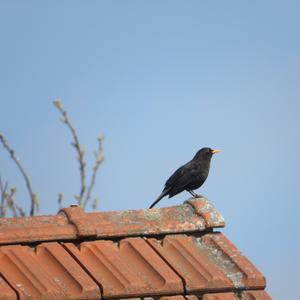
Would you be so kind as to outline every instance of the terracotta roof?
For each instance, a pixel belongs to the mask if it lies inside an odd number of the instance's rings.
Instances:
[[[265,290],[265,278],[247,258],[221,233],[213,230],[224,225],[224,219],[205,198],[189,199],[182,205],[165,208],[146,210],[86,213],[81,208],[74,206],[63,209],[55,216],[44,216],[0,219],[0,300],[21,299],[54,299],[141,299],[182,300],[186,299],[219,300],[271,300]]]

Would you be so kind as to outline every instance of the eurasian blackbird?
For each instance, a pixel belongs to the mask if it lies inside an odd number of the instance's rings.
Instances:
[[[175,171],[171,177],[166,181],[165,186],[163,190],[159,196],[153,203],[149,208],[154,207],[161,199],[167,195],[171,198],[176,195],[185,190],[189,192],[193,197],[200,197],[192,190],[198,189],[205,181],[207,177],[209,172],[211,159],[213,154],[220,152],[222,150],[214,150],[210,148],[201,148],[196,154],[193,159]]]

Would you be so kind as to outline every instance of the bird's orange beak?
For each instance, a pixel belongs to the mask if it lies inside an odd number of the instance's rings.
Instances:
[[[213,154],[221,152],[221,150],[214,149],[213,151],[212,149],[212,152]]]

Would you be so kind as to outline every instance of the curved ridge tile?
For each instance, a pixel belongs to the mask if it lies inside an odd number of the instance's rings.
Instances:
[[[54,216],[39,216],[29,217],[7,218],[0,218],[0,245],[15,244],[21,242],[30,243],[28,242],[46,241],[55,240],[72,239],[76,239],[76,230],[74,226],[70,224],[67,218],[63,214],[59,214]]]
[[[84,237],[105,238],[136,236],[146,236],[161,235],[171,233],[185,233],[199,231],[203,231],[209,228],[224,226],[224,222],[222,217],[208,200],[204,198],[199,198],[195,199],[191,199],[180,205],[161,208],[119,211],[86,213],[83,209],[76,205],[61,209],[57,215],[25,217],[15,218],[0,218],[0,245],[15,244],[22,242],[27,243],[49,241],[63,241],[77,240]]]
[[[198,215],[204,218],[206,226],[206,228],[214,228],[223,227],[225,226],[225,222],[223,216],[217,211],[213,205],[207,198],[203,197],[199,198],[191,198],[184,202],[190,204]]]

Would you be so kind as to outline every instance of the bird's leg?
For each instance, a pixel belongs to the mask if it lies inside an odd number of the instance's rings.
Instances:
[[[188,190],[189,193],[195,198],[203,198],[203,196],[201,195],[196,194],[193,190]]]

